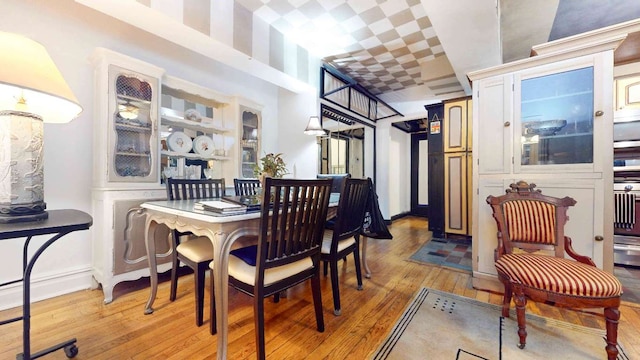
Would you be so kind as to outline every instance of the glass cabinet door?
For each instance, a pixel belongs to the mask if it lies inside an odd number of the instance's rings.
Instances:
[[[110,181],[139,182],[156,182],[156,175],[155,152],[157,148],[156,134],[154,130],[155,118],[154,102],[156,85],[140,77],[124,72],[119,71],[117,67],[112,67],[112,85],[114,90],[111,94],[115,101],[111,109],[112,123],[112,137],[113,154],[109,172]]]
[[[260,112],[253,110],[245,109],[241,111],[242,130],[241,145],[242,150],[241,167],[241,178],[255,178],[254,169],[260,157],[259,148],[260,120]]]
[[[577,69],[524,79],[521,82],[520,123],[521,135],[520,140],[521,148],[520,165],[581,164],[594,163],[594,125],[593,121],[594,107],[594,67],[585,67]]]

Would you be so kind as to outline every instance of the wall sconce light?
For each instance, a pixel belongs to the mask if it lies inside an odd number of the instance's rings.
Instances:
[[[304,134],[309,135],[319,136],[326,135],[326,131],[323,129],[318,116],[311,116],[309,120],[308,124],[305,130],[304,129]]]
[[[0,223],[7,223],[42,220],[48,217],[44,200],[44,173],[43,120],[50,123],[66,123],[77,117],[82,110],[81,106],[43,46],[36,42],[20,35],[0,32],[0,110]]]

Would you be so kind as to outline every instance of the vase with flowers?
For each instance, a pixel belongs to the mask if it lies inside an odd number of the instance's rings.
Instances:
[[[277,178],[281,178],[288,173],[285,162],[282,157],[282,153],[268,153],[263,157],[259,161],[254,167],[254,176],[260,180],[262,185],[264,185],[264,179],[267,177]]]

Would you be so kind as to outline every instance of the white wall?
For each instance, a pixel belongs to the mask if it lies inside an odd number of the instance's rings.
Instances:
[[[317,140],[315,136],[304,135],[303,132],[307,125],[310,116],[314,115],[318,116],[318,96],[316,91],[312,92],[297,94],[281,89],[279,93],[280,104],[279,105],[279,115],[282,120],[279,125],[278,132],[278,144],[275,145],[275,151],[282,153],[290,173],[288,177],[303,178],[314,179],[318,171],[318,149]]]
[[[84,110],[78,118],[67,124],[45,124],[45,200],[49,209],[73,208],[91,213],[91,193],[93,154],[92,136],[94,127],[99,125],[98,120],[93,118],[93,69],[87,59],[95,47],[105,47],[164,68],[166,73],[229,95],[239,95],[263,106],[263,137],[267,143],[265,149],[273,147],[285,152],[310,139],[293,128],[303,126],[304,119],[296,120],[287,136],[287,143],[279,143],[277,132],[287,127],[286,123],[293,120],[289,115],[281,117],[278,111],[297,103],[299,96],[286,97],[282,102],[277,87],[135,28],[69,0],[46,1],[26,0],[3,0],[0,4],[3,20],[0,24],[0,31],[23,34],[43,44],[82,105]],[[33,271],[32,299],[36,300],[91,287],[91,231],[83,231],[66,235],[42,254]],[[22,239],[11,241],[0,241],[0,261],[3,265],[0,274],[0,282],[21,278],[21,263]],[[21,304],[21,286],[15,285],[0,289],[0,309]],[[32,250],[48,238],[37,237],[32,242]]]
[[[410,211],[410,193],[411,189],[410,182],[410,135],[391,126],[391,120],[385,120],[377,122],[376,133],[376,150],[377,154],[376,183],[376,192],[379,198],[379,206],[384,218],[389,219],[393,216]]]

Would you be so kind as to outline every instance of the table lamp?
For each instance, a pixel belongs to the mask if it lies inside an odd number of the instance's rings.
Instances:
[[[43,121],[53,123],[66,123],[78,116],[82,109],[74,95],[44,47],[40,44],[26,37],[12,33],[0,32],[0,109],[0,223],[9,223],[44,220],[48,217],[44,200],[44,172]]]

